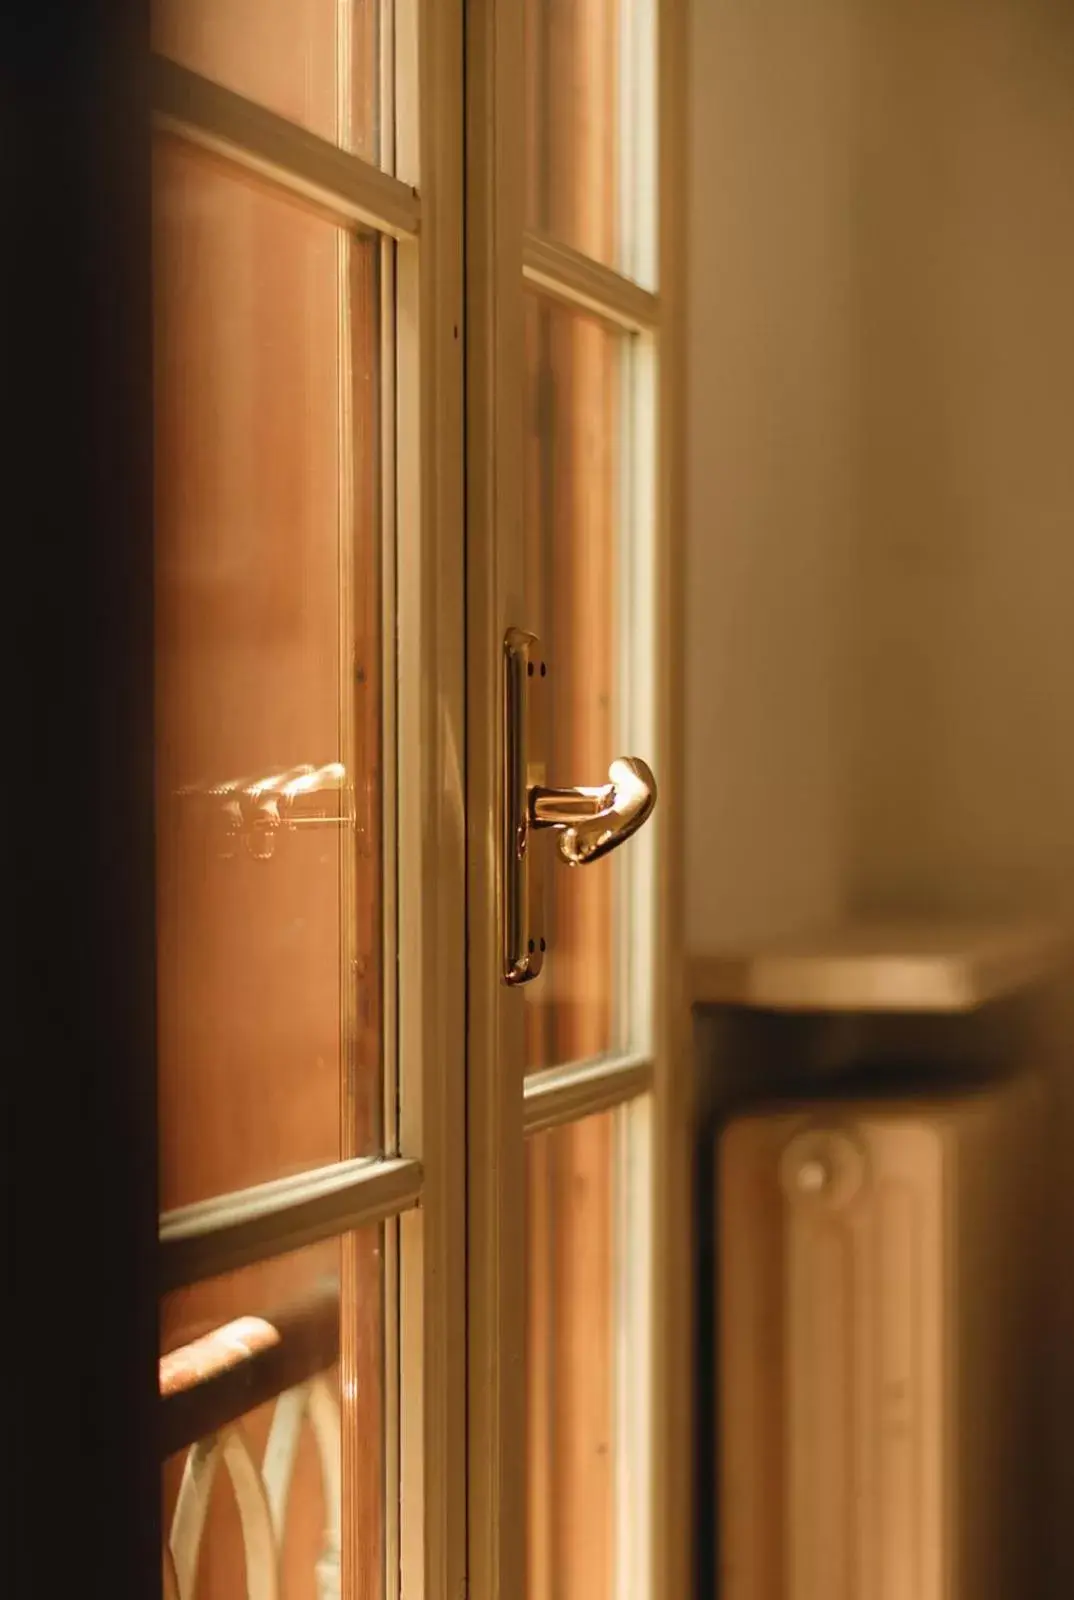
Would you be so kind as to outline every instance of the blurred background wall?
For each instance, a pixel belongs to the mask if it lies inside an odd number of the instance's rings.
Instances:
[[[849,911],[1051,912],[1074,923],[1074,5],[1065,0],[798,0],[693,0],[691,55],[687,799],[688,941],[695,952]],[[1062,1507],[1074,1507],[1074,1006],[1069,983],[1040,1006],[1040,1045],[1062,1113],[1053,1122],[1054,1437],[1045,1443],[1063,1487],[1051,1520],[1055,1593],[1074,1593],[1074,1532],[1062,1532]]]

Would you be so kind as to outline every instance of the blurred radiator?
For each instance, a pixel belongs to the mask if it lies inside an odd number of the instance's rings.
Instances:
[[[1026,1080],[948,1100],[830,1102],[779,1108],[735,1119],[723,1132],[719,1164],[719,1467],[721,1600],[1011,1600],[1029,1592],[1027,1522],[1032,1510],[1039,1103],[1031,1081]]]

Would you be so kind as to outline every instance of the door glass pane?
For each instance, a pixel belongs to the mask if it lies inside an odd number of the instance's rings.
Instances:
[[[528,1600],[610,1600],[615,1583],[617,1426],[616,1158],[619,1117],[612,1111],[529,1138],[527,1145],[528,1310],[527,1314]]]
[[[542,232],[651,288],[654,280],[654,88],[655,42],[652,0],[525,0],[526,144],[526,227]]]
[[[528,414],[526,476],[526,614],[541,639],[548,670],[547,772],[552,786],[606,783],[610,763],[619,753],[622,721],[617,664],[620,641],[620,483],[625,337],[598,321],[529,295],[525,306]],[[565,868],[546,839],[535,844],[544,851],[545,913],[549,949],[541,979],[526,987],[529,1069],[607,1053],[620,1044],[615,1028],[617,921],[625,914],[624,891],[629,865],[620,851],[579,869]]]
[[[270,1578],[279,1570],[280,1591],[292,1600],[323,1600],[341,1593],[376,1600],[383,1594],[384,1434],[386,1415],[384,1388],[381,1229],[369,1228],[166,1296],[162,1304],[160,1379],[166,1583],[172,1576],[178,1595],[217,1600],[277,1595]]]
[[[159,1074],[162,1207],[168,1208],[380,1147],[380,983],[377,389],[377,247],[176,141],[162,139],[155,155],[156,443],[156,697]]]
[[[379,0],[152,0],[152,43],[155,51],[273,111],[295,123],[374,162],[378,160],[378,67]]]

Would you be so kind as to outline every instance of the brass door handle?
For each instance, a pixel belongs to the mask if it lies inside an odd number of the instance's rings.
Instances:
[[[503,977],[509,985],[521,984],[539,976],[547,946],[543,907],[541,851],[533,851],[534,836],[542,830],[557,830],[559,858],[571,867],[589,865],[631,837],[651,815],[658,794],[651,769],[640,758],[619,758],[611,763],[607,784],[595,787],[554,788],[547,785],[544,755],[544,702],[548,669],[535,636],[512,628],[504,640],[504,748],[503,823],[504,867],[502,883]]]
[[[585,865],[598,859],[630,838],[647,820],[655,805],[657,794],[655,778],[647,764],[639,758],[617,758],[610,765],[607,785],[595,788],[583,787],[556,789],[536,786],[529,793],[530,822],[533,829],[552,828],[560,831],[558,848],[561,859],[571,866]]]

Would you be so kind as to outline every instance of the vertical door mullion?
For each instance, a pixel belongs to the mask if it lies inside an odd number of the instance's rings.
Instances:
[[[399,242],[395,253],[397,521],[396,614],[396,810],[398,958],[399,1147],[420,1157],[424,1171],[422,1207],[400,1219],[399,1276],[399,1583],[406,1600],[457,1600],[466,1582],[465,1029],[466,918],[465,835],[462,183],[462,0],[397,0],[393,9],[396,175],[420,189],[423,218],[418,238]]]
[[[525,1591],[525,1199],[522,1133],[522,1067],[524,1060],[524,999],[500,981],[501,788],[503,765],[501,696],[503,639],[509,625],[525,626],[523,542],[523,429],[524,383],[522,298],[524,153],[521,133],[523,16],[520,0],[477,0],[467,11],[467,583],[469,918],[467,1165],[468,1169],[469,1579],[471,1600],[517,1600]]]

